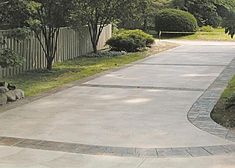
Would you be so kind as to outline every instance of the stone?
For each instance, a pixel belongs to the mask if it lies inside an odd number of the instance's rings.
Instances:
[[[7,98],[6,94],[2,93],[0,93],[0,104],[1,106],[7,104]]]
[[[20,89],[16,89],[15,91],[14,89],[15,96],[16,94],[16,99],[23,99],[25,97],[24,92],[24,91]]]
[[[9,84],[8,83],[4,81],[5,82],[0,82],[0,86],[5,87],[7,88]]]
[[[2,86],[0,86],[0,93],[6,93],[6,92],[10,90],[6,87]]]
[[[7,86],[9,90],[15,90],[16,88],[16,86],[11,84],[7,84],[9,85]]]
[[[15,101],[17,100],[16,96],[15,91],[9,90],[11,91],[6,92],[5,95],[7,96],[7,100],[10,102]]]

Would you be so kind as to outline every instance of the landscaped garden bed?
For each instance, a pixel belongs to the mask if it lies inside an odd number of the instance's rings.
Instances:
[[[214,110],[211,116],[216,122],[226,127],[231,128],[235,128],[235,76],[231,81],[226,89],[223,94],[221,98],[214,109]]]

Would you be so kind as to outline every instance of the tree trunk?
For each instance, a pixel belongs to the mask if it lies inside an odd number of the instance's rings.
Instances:
[[[53,66],[53,59],[49,58],[47,58],[47,70],[51,71]]]
[[[96,54],[98,52],[96,40],[97,39],[93,40],[92,41],[93,52]]]

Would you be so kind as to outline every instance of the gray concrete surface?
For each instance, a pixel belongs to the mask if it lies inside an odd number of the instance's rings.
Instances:
[[[73,87],[36,101],[16,108],[0,114],[0,136],[50,141],[54,144],[58,142],[75,143],[90,145],[92,151],[92,145],[117,147],[146,148],[172,148],[173,152],[177,147],[204,147],[220,145],[230,145],[235,143],[201,130],[192,125],[188,120],[187,115],[191,107],[204,92],[216,79],[229,63],[235,56],[235,47],[229,43],[208,42],[202,43],[196,43],[194,42],[157,55],[152,56],[143,62],[108,74],[87,82],[82,86],[77,86]],[[97,156],[64,153],[57,151],[51,152],[44,150],[27,149],[27,145],[23,148],[7,147],[9,143],[3,143],[4,147],[0,147],[0,167],[12,167],[16,166],[37,167],[81,167],[153,167],[158,164],[161,167],[179,167],[183,165],[188,167],[231,168],[234,166],[234,154],[217,153],[215,156],[189,158],[185,155],[182,159],[176,154],[176,158],[154,159],[102,156],[97,153]]]

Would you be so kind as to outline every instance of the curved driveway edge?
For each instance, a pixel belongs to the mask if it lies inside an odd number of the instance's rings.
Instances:
[[[202,95],[191,108],[188,114],[188,118],[191,123],[200,129],[209,133],[226,139],[235,142],[235,132],[228,129],[216,123],[211,117],[211,113],[213,110],[225,88],[227,87],[228,83],[232,78],[234,76],[235,66],[235,59],[232,60],[232,61],[219,76],[212,84]]]

